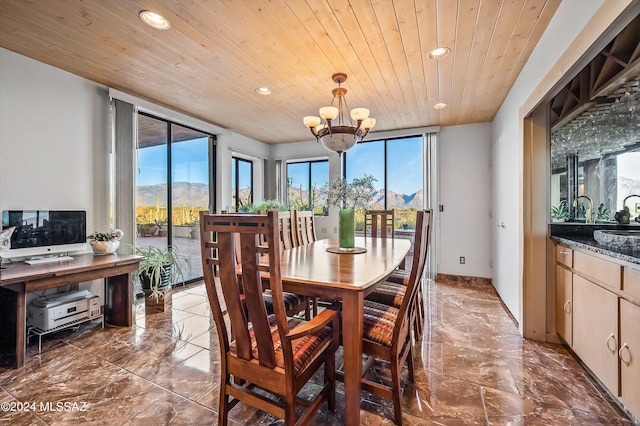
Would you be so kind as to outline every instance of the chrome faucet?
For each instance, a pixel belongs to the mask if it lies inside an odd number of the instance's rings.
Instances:
[[[587,196],[579,196],[574,199],[574,208],[577,208],[579,198],[584,198],[588,200],[589,204],[589,206],[586,212],[585,216],[585,223],[590,224],[594,223],[593,210],[593,202],[591,198]],[[577,218],[577,213],[576,216]]]
[[[623,211],[626,207],[626,203],[627,199],[634,197],[639,197],[640,199],[640,195],[634,194],[633,194],[626,196],[623,200]],[[630,212],[630,217],[631,215],[631,210]]]

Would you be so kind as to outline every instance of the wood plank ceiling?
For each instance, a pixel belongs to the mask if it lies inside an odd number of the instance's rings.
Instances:
[[[313,139],[301,121],[304,115],[317,115],[317,108],[330,104],[333,72],[346,72],[349,77],[345,84],[349,107],[366,107],[377,120],[376,131],[439,125],[445,126],[491,121],[556,10],[561,0],[221,0],[53,0],[41,1],[3,0],[0,12],[0,46],[121,91],[126,92],[269,144]],[[164,32],[149,28],[138,17],[141,10],[152,10],[168,18],[172,27]],[[429,50],[445,46],[453,52],[439,61],[427,59]],[[255,93],[257,87],[268,87],[272,93],[268,97]],[[432,106],[441,101],[449,107],[438,111]]]

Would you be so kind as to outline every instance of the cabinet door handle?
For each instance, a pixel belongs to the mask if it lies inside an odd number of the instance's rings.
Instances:
[[[570,312],[571,314],[571,301],[569,300],[568,299],[564,305],[564,311],[569,314]]]
[[[615,333],[611,333],[607,339],[606,339],[605,343],[607,347],[612,354],[615,354],[616,352],[616,340],[614,334]],[[611,341],[613,341],[613,348],[611,347],[610,342]]]
[[[570,252],[562,250],[561,249],[560,254],[565,255],[571,254],[570,253]]]
[[[628,367],[630,365],[631,359],[631,355],[630,350],[627,343],[625,342],[618,352],[619,357],[624,364]],[[628,360],[624,358],[623,357],[622,353],[625,348],[626,350],[629,355]]]

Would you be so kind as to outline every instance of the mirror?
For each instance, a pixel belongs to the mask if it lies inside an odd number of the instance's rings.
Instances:
[[[558,210],[560,205],[564,204],[565,219],[580,222],[614,222],[614,213],[623,209],[623,203],[626,197],[635,194],[640,194],[640,83],[636,81],[624,89],[624,94],[608,104],[601,105],[584,113],[566,125],[551,133],[551,204],[554,208],[553,220],[562,221],[562,214]],[[640,197],[633,199],[629,198],[626,203],[633,219],[640,214]]]
[[[626,27],[585,67],[564,86],[549,103],[550,122],[551,188],[550,194],[551,220],[557,222],[616,223],[615,214],[627,206],[631,221],[640,216],[640,65],[640,15]]]

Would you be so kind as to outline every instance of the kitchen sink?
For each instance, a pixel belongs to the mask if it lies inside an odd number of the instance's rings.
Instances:
[[[594,239],[600,244],[609,248],[616,249],[631,250],[635,252],[640,252],[640,230],[596,230],[593,234]]]

